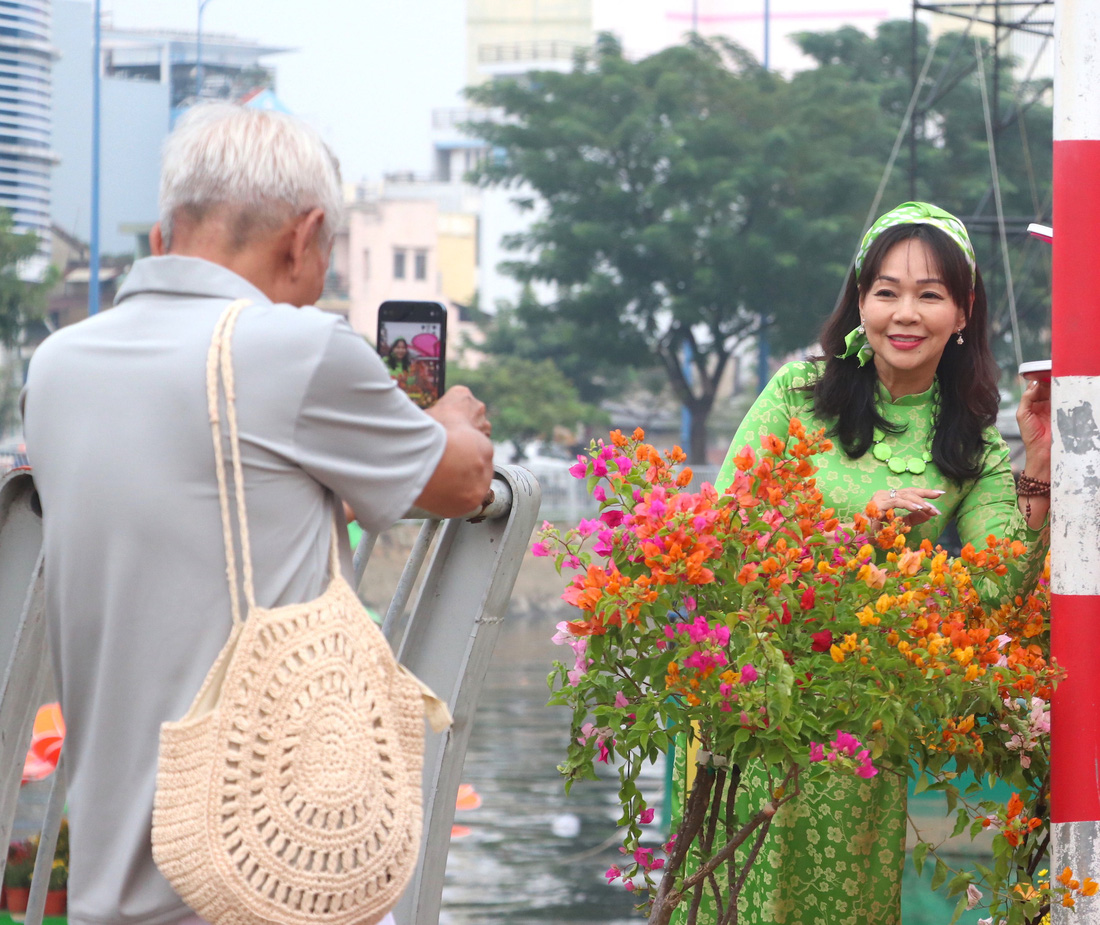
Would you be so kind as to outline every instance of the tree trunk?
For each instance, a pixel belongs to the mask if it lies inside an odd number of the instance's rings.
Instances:
[[[707,454],[709,406],[704,407],[702,402],[695,402],[691,410],[690,445],[688,449],[688,462],[694,465],[704,465],[708,463]]]

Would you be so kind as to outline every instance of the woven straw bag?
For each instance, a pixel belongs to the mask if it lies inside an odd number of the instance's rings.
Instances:
[[[415,869],[421,835],[421,778],[424,738],[425,688],[397,663],[383,635],[365,613],[353,589],[341,576],[334,525],[330,553],[330,583],[321,598],[268,610],[256,607],[233,384],[230,337],[244,301],[230,304],[215,328],[207,363],[207,393],[214,443],[233,620],[231,633],[184,719],[162,724],[152,832],[154,861],[180,896],[199,916],[215,925],[317,925],[372,925],[394,907]],[[240,579],[236,566],[219,411],[219,374],[224,388],[242,563]],[[241,619],[238,587],[247,602],[247,619]]]

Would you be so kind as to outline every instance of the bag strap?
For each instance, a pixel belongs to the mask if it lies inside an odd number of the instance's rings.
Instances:
[[[226,569],[230,592],[232,618],[235,625],[242,623],[238,589],[242,588],[249,611],[255,607],[254,583],[235,399],[235,387],[232,362],[232,335],[240,313],[250,302],[244,298],[230,303],[223,312],[214,328],[207,359],[207,389],[208,411],[212,431],[226,559]],[[242,558],[242,580],[238,579],[225,465],[219,398],[219,391],[224,393]],[[338,574],[340,568],[336,525],[332,522],[329,563],[330,580]]]

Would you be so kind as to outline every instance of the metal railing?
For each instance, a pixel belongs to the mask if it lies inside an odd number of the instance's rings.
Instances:
[[[498,467],[485,505],[463,518],[425,520],[402,575],[382,628],[398,659],[447,703],[455,723],[443,734],[426,736],[423,774],[424,820],[419,866],[394,915],[398,925],[435,925],[439,917],[445,867],[460,778],[479,695],[518,571],[538,516],[541,488],[532,474],[522,468]],[[47,648],[42,577],[42,521],[30,470],[16,470],[0,478],[0,678],[0,844],[9,844],[24,763],[34,719],[51,671]],[[65,799],[61,754],[53,780],[40,838],[25,925],[40,925]],[[368,571],[374,537],[366,533],[355,552],[356,587]],[[0,854],[0,876],[7,858]]]

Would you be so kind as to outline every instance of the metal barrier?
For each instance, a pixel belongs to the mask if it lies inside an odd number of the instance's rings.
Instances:
[[[538,517],[541,487],[532,474],[522,468],[497,467],[488,503],[470,515],[445,521],[426,519],[394,594],[383,628],[399,660],[447,702],[455,722],[443,735],[427,735],[424,762],[424,822],[419,867],[394,914],[398,925],[435,925],[439,918],[444,873],[461,772],[480,691],[519,568]],[[43,699],[44,683],[51,671],[46,639],[42,578],[42,523],[30,471],[16,469],[0,479],[0,721],[0,843],[5,849],[10,841],[17,797],[35,714]],[[65,797],[62,764],[58,763],[42,829],[25,925],[40,925]],[[368,567],[374,537],[365,534],[355,553],[356,586]],[[0,855],[0,876],[6,861],[6,851]]]

